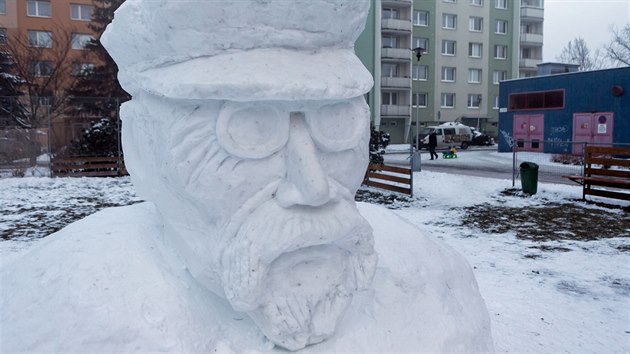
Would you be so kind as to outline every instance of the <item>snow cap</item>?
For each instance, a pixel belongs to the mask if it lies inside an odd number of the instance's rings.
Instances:
[[[341,99],[360,96],[369,91],[373,83],[372,77],[354,53],[354,43],[363,30],[370,5],[370,0],[268,0],[222,1],[192,0],[183,1],[161,0],[126,0],[116,12],[114,20],[102,37],[102,42],[120,67],[119,79],[124,88],[133,93],[141,90],[160,96],[181,99],[224,99],[242,101],[258,100]]]

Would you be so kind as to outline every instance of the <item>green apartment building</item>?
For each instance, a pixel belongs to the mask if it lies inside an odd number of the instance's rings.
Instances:
[[[536,75],[538,64],[542,62],[543,26],[543,0],[372,0],[372,8],[365,31],[357,42],[356,49],[359,56],[375,77],[375,86],[368,99],[372,112],[372,120],[377,129],[390,133],[393,143],[407,143],[415,134],[416,129],[446,122],[458,121],[496,136],[499,111],[499,81]],[[422,48],[420,60],[416,56],[417,48]]]

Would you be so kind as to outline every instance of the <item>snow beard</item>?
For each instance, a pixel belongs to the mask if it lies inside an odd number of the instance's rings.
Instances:
[[[354,204],[343,199],[318,208],[299,206],[284,209],[273,200],[267,201],[253,212],[243,223],[234,237],[228,241],[222,255],[222,282],[226,296],[236,311],[247,312],[267,337],[277,344],[291,350],[297,350],[309,344],[320,342],[334,333],[335,326],[349,305],[354,293],[369,286],[375,271],[377,259],[374,249],[371,227],[358,212]]]

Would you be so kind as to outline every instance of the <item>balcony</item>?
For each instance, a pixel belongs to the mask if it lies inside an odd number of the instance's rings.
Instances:
[[[411,107],[408,105],[381,105],[381,116],[386,117],[384,116],[391,117],[402,117],[409,118],[410,116],[411,111]]]
[[[521,33],[520,43],[523,44],[534,46],[542,46],[543,44],[543,35],[541,34],[529,33]]]
[[[382,77],[381,80],[381,86],[384,87],[391,88],[410,89],[411,87],[411,81],[409,77],[405,78],[406,77]]]
[[[395,59],[407,61],[410,61],[411,57],[411,50],[406,48],[382,48],[381,56],[382,58]]]
[[[408,7],[412,5],[412,0],[382,0],[381,4],[385,6],[402,7]]]
[[[519,67],[522,68],[532,68],[537,69],[537,64],[538,64],[542,63],[542,58],[538,59],[532,58],[520,58],[519,63]]]
[[[544,10],[543,8],[533,7],[529,7],[523,6],[525,7],[521,7],[521,20],[531,21],[538,22],[542,22],[544,19]]]
[[[393,19],[382,19],[381,24],[381,29],[384,31],[403,32],[410,33],[412,29],[412,24],[411,20]]]

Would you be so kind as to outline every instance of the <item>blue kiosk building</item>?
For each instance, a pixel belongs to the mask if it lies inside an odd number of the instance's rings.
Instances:
[[[609,145],[630,144],[630,67],[625,67],[592,71],[573,72],[504,81],[500,82],[498,152],[511,152],[515,143],[520,150],[554,153],[565,153],[582,154],[582,143],[604,144]]]

